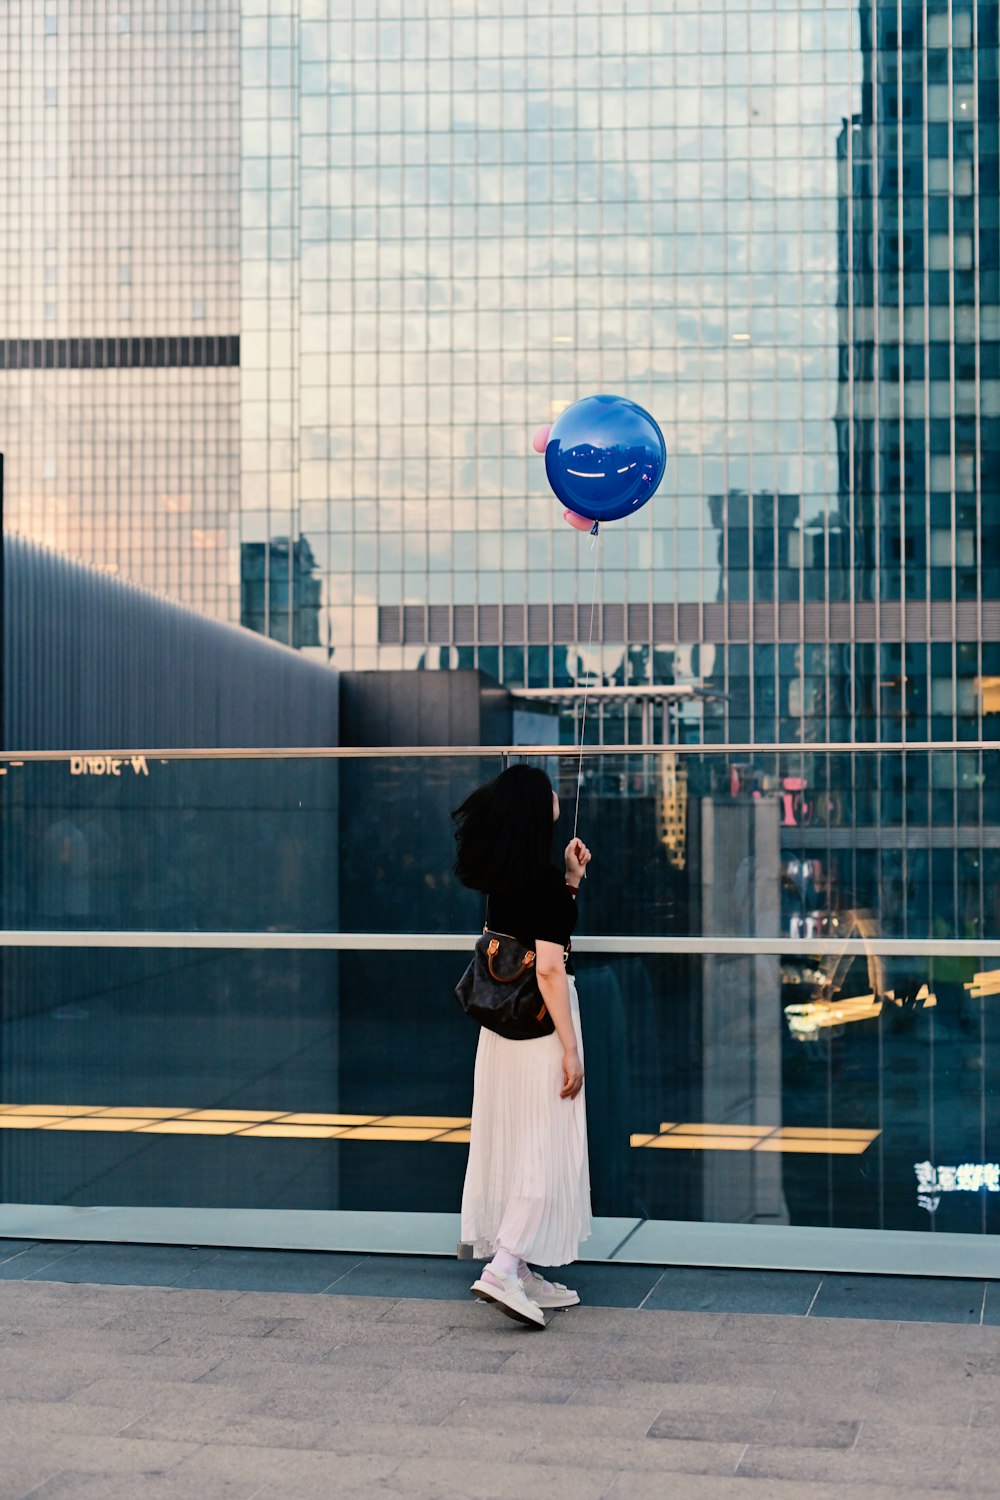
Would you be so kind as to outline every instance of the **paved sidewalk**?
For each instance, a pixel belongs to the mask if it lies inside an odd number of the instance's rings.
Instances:
[[[544,1333],[525,1330],[470,1300],[120,1286],[13,1279],[0,1282],[0,1500],[364,1500],[405,1496],[412,1500],[710,1500],[940,1500],[949,1494],[995,1500],[1000,1462],[1000,1326],[592,1307],[555,1314]]]

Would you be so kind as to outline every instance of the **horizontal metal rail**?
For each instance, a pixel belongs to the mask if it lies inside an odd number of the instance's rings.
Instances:
[[[67,931],[17,929],[0,931],[0,948],[211,949],[294,951],[470,952],[476,938],[469,934],[434,934],[225,931]],[[843,940],[826,938],[650,936],[592,936],[573,938],[573,950],[579,954],[606,954],[622,956],[649,954],[752,956],[809,956],[893,957],[1000,958],[1000,938],[951,940],[874,938],[866,940]]]
[[[7,751],[0,753],[0,767],[35,762],[58,762],[76,758],[129,759],[142,756],[149,760],[243,760],[415,758],[496,758],[510,754],[530,757],[555,756],[595,758],[667,753],[685,756],[710,756],[717,757],[777,755],[849,754],[955,752],[975,754],[1000,750],[1000,741],[952,741],[921,741],[854,744],[839,742],[765,744],[691,745],[642,744],[615,746],[602,745],[584,746],[562,745],[548,746],[522,745],[423,747],[400,746],[376,747],[296,747],[209,749],[95,749],[27,751]]]

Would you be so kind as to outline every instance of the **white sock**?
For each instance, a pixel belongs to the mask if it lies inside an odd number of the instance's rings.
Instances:
[[[532,1272],[530,1267],[526,1261],[519,1259],[518,1264],[518,1275],[523,1285],[527,1285],[530,1281],[532,1276]]]
[[[518,1258],[502,1248],[498,1247],[488,1268],[500,1276],[513,1277],[517,1276],[519,1265]]]

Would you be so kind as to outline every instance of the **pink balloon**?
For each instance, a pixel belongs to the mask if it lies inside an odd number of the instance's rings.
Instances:
[[[538,428],[535,432],[532,439],[532,445],[535,451],[540,454],[545,452],[551,428],[553,424],[549,423]]]
[[[563,517],[566,522],[577,530],[590,532],[594,523],[589,519],[581,516],[569,510],[563,511]]]

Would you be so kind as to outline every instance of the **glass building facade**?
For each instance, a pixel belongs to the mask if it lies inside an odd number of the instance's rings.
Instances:
[[[283,142],[278,187],[244,186],[244,222],[266,264],[251,276],[260,296],[244,299],[262,364],[287,343],[299,387],[266,442],[259,429],[276,366],[254,375],[254,462],[270,465],[267,484],[244,494],[243,522],[258,535],[304,534],[325,575],[323,641],[346,666],[480,665],[512,685],[570,685],[596,672],[615,683],[703,681],[719,695],[690,709],[684,735],[713,742],[977,737],[995,727],[1000,660],[1000,538],[994,513],[1000,465],[1000,299],[997,262],[997,6],[971,3],[689,3],[442,5],[281,6],[244,4],[243,132],[266,117]],[[588,654],[592,558],[587,541],[563,527],[527,435],[569,401],[606,388],[645,403],[663,425],[672,460],[654,502],[628,523],[604,528],[594,649]],[[626,722],[606,723],[608,735],[632,738]]]
[[[110,0],[68,6],[59,0],[13,0],[0,9],[0,84],[5,102],[0,142],[0,308],[0,444],[5,456],[5,526],[222,619],[235,618],[239,598],[239,129],[239,10],[236,0],[173,0],[169,6]]]
[[[52,0],[20,0],[3,14],[9,128],[5,131],[5,336],[0,347],[9,526],[349,668],[479,666],[512,686],[703,684],[709,694],[680,709],[682,738],[710,743],[967,739],[995,735],[1000,704],[1000,346],[997,5],[988,0],[766,0],[519,0],[499,7],[470,1],[248,0],[158,8],[109,0],[71,11]],[[562,525],[528,434],[580,394],[618,390],[650,408],[668,437],[669,473],[651,506],[602,535],[592,643],[590,543]],[[635,742],[642,719],[619,704],[592,717],[601,738]]]

